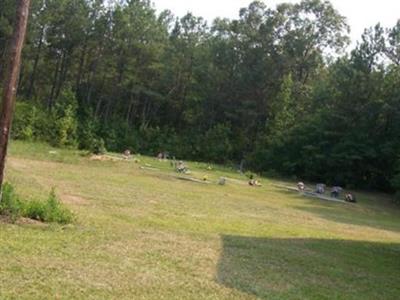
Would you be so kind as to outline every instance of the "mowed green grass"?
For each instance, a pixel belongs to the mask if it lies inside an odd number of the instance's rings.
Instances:
[[[0,299],[400,299],[400,210],[392,204],[388,196],[376,194],[358,193],[359,205],[325,202],[300,196],[275,187],[272,180],[262,179],[263,188],[250,188],[239,174],[221,167],[209,172],[204,164],[189,163],[193,177],[201,178],[207,174],[212,184],[201,184],[177,179],[168,162],[159,162],[153,158],[140,157],[141,163],[122,161],[93,161],[76,151],[52,149],[46,145],[12,142],[7,167],[7,180],[15,185],[18,193],[26,198],[44,198],[53,186],[62,200],[77,215],[76,223],[67,226],[31,224],[24,222],[17,224],[0,223]],[[229,177],[227,186],[218,186],[215,182],[222,175]],[[159,171],[139,169],[146,164],[156,167]]]

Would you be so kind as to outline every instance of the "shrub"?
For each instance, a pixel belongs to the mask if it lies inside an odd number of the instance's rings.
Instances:
[[[13,129],[11,133],[13,138],[17,139],[26,140],[36,140],[44,138],[47,134],[46,128],[52,127],[47,116],[44,111],[38,108],[34,104],[26,102],[19,102],[19,100],[16,104],[15,113],[13,123]],[[46,129],[44,132],[43,129]]]
[[[56,146],[77,146],[77,129],[78,125],[77,112],[77,101],[75,95],[71,89],[65,89],[61,94],[52,112],[54,120],[54,136],[51,142]]]
[[[36,200],[31,200],[33,201],[29,201],[24,208],[23,216],[24,214],[24,216],[32,219],[41,221],[45,221],[45,207],[44,202]]]
[[[44,222],[66,224],[71,223],[75,216],[65,207],[62,204],[56,196],[54,189],[52,189],[46,201],[33,200],[31,201],[21,201],[15,192],[13,186],[8,183],[3,184],[2,198],[0,205],[0,215],[10,217],[13,222],[20,217],[25,217]]]
[[[252,172],[248,171],[245,173],[245,176],[249,179],[253,179],[255,176]]]
[[[101,138],[97,138],[92,141],[92,146],[91,144],[90,151],[94,154],[98,155],[102,154],[105,154],[107,150],[106,149],[104,140]]]
[[[56,125],[56,137],[54,141],[56,146],[75,146],[77,142],[76,140],[77,122],[75,114],[75,108],[69,104],[68,106],[64,108],[61,115],[57,117],[55,125]]]
[[[36,200],[28,202],[24,212],[24,216],[33,219],[45,222],[54,223],[67,224],[72,222],[74,217],[72,213],[68,209],[63,206],[57,197],[54,190],[53,188],[45,202]]]
[[[15,221],[21,214],[21,212],[23,208],[23,204],[18,197],[15,192],[13,186],[7,183],[3,184],[3,188],[0,205],[0,215],[2,215],[10,217],[12,221]]]
[[[203,148],[202,155],[202,159],[209,161],[215,161],[221,163],[226,163],[231,156],[233,148],[231,142],[231,138],[232,132],[230,126],[226,124],[217,124],[217,125],[208,130],[205,134],[202,143]]]
[[[77,110],[78,106],[76,98],[74,94],[70,89],[66,89],[61,94],[57,101],[55,106],[50,110],[36,103],[18,101],[16,104],[15,114],[13,122],[12,138],[24,140],[43,141],[47,142],[54,146],[61,147],[76,147],[78,140],[78,123]]]
[[[82,118],[80,122],[78,124],[78,143],[79,149],[81,149],[90,150],[93,144],[93,142],[96,138],[97,136],[96,131],[97,127],[96,120],[93,119],[95,118],[90,116],[85,116],[85,118]]]

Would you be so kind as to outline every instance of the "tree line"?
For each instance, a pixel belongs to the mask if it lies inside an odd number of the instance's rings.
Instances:
[[[103,145],[113,151],[132,150],[149,154],[166,151],[177,157],[211,162],[239,164],[243,160],[247,168],[271,175],[296,176],[303,179],[353,187],[393,191],[400,189],[400,21],[391,28],[383,28],[378,24],[365,30],[359,43],[350,53],[345,51],[349,42],[349,28],[344,17],[328,1],[304,0],[296,4],[283,3],[275,7],[269,7],[261,1],[254,1],[240,11],[237,19],[215,19],[210,25],[202,18],[189,14],[177,19],[170,11],[157,12],[149,0],[106,1],[102,0],[33,0],[19,87],[19,98],[12,134],[14,138],[46,141],[58,146],[68,146],[89,149]],[[15,1],[0,0],[0,79],[4,69],[4,61],[15,11]]]

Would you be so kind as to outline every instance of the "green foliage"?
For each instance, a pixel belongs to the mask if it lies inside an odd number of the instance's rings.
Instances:
[[[104,141],[102,138],[97,138],[92,140],[92,144],[89,148],[92,153],[98,155],[104,154],[107,152]]]
[[[24,216],[27,217],[44,222],[53,223],[67,224],[72,222],[74,218],[73,214],[69,210],[63,206],[57,197],[55,193],[54,189],[52,189],[46,201],[42,201],[34,200],[27,203],[24,209]]]
[[[159,14],[149,1],[120,1],[115,5],[104,5],[103,1],[83,0],[50,1],[44,6],[40,0],[32,4],[31,23],[24,52],[19,95],[24,101],[17,104],[17,112],[12,133],[15,139],[44,141],[58,147],[77,147],[99,153],[107,150],[119,152],[129,149],[151,155],[165,150],[175,157],[212,162],[231,162],[236,165],[245,158],[247,166],[258,171],[359,187],[393,191],[392,181],[397,172],[392,164],[400,150],[400,66],[400,21],[392,28],[382,28],[379,24],[366,30],[359,45],[348,55],[341,55],[348,41],[348,27],[343,16],[328,1],[304,0],[294,4],[288,3],[270,9],[261,1],[255,1],[242,9],[237,19],[217,19],[209,28],[203,18],[189,14],[177,19],[168,10]],[[4,53],[15,5],[6,1],[0,13],[0,37],[0,60],[0,65],[4,64]]]
[[[202,158],[207,161],[215,161],[220,163],[224,163],[228,162],[231,157],[232,152],[231,137],[232,134],[230,126],[223,124],[218,124],[206,132],[203,142],[202,153]]]
[[[274,114],[269,129],[272,135],[282,135],[284,131],[288,130],[290,128],[294,125],[296,113],[296,104],[293,98],[293,84],[292,75],[290,74],[285,76],[281,85],[281,88],[277,96],[277,98],[274,102],[273,113]]]
[[[54,134],[53,138],[51,142],[54,146],[59,146],[63,147],[68,146],[76,146],[77,142],[77,130],[78,124],[77,117],[76,113],[77,107],[76,99],[74,93],[70,90],[65,90],[62,94],[53,112],[54,126]]]
[[[394,189],[396,193],[395,198],[396,202],[400,203],[400,160],[397,161],[396,170],[397,171],[396,173],[393,177],[391,181],[391,185],[393,189]]]
[[[37,108],[33,106],[23,103],[19,103],[17,108],[18,112],[16,115],[21,119],[14,120],[14,128],[16,132],[15,138],[20,139],[31,141],[34,140],[34,125],[37,120],[36,114],[37,116]],[[24,109],[26,111],[20,111]]]
[[[399,203],[400,203],[400,176],[398,175],[396,176],[392,179],[392,183],[396,190],[395,197],[395,201]]]
[[[48,139],[49,131],[45,127],[50,126],[49,119],[45,112],[41,108],[37,106],[32,103],[24,102],[17,101],[16,106],[15,113],[12,130],[12,137],[16,139],[27,140],[29,141],[46,140]]]
[[[249,179],[254,179],[255,176],[252,172],[248,171],[245,173],[245,176]]]
[[[0,215],[6,216],[11,218],[12,221],[15,221],[21,214],[23,210],[23,204],[19,198],[16,194],[12,185],[8,183],[4,183],[2,192],[1,196],[0,207]]]
[[[49,111],[42,107],[28,102],[17,102],[15,115],[13,124],[12,137],[16,139],[35,141],[44,141],[49,143],[54,146],[61,147],[75,147],[78,142],[77,127],[78,129],[77,106],[75,96],[70,90],[66,90],[60,97],[60,102],[50,111]]]
[[[96,119],[91,115],[93,114],[85,114],[85,115],[78,123],[77,135],[78,141],[78,145],[79,149],[91,149],[92,146],[94,141],[99,138],[98,137],[98,123]]]
[[[16,220],[20,217],[26,217],[44,222],[66,224],[71,223],[75,216],[66,208],[60,202],[55,193],[54,189],[52,189],[46,201],[35,200],[27,201],[22,201],[15,192],[13,186],[8,183],[3,184],[2,197],[0,204],[0,214],[11,218],[12,222]]]

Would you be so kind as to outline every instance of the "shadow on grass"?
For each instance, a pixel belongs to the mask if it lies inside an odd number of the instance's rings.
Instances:
[[[398,299],[400,292],[400,244],[392,244],[336,240],[300,239],[279,239],[259,238],[222,235],[223,251],[218,266],[217,281],[223,285],[263,299]]]

